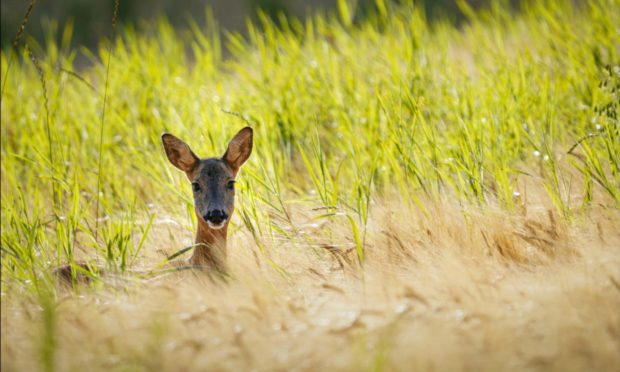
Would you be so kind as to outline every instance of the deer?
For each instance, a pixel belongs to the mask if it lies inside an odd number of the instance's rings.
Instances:
[[[195,237],[195,248],[188,262],[193,267],[214,269],[222,273],[226,273],[226,262],[227,228],[234,210],[235,184],[235,179],[241,167],[247,160],[251,154],[253,146],[253,131],[251,127],[244,127],[230,141],[224,155],[220,158],[215,157],[200,159],[185,142],[169,133],[164,133],[161,137],[165,152],[171,164],[185,173],[191,183],[194,200],[194,209],[197,219],[197,229]]]
[[[227,253],[227,231],[229,222],[234,211],[235,187],[235,179],[241,167],[251,155],[253,147],[253,129],[249,126],[240,130],[230,141],[225,152],[222,157],[199,158],[184,141],[167,132],[161,135],[161,140],[167,157],[171,164],[185,173],[191,185],[194,199],[194,209],[197,219],[197,228],[193,253],[187,263],[189,267],[201,270],[210,270],[218,274],[226,275],[227,271],[226,259]],[[91,270],[92,266],[85,263],[76,263],[80,270],[76,270],[69,264],[60,266],[54,270],[54,274],[63,282],[72,283],[72,277],[78,282],[89,282],[90,278],[83,273]],[[104,268],[96,268],[100,273],[104,272]],[[179,263],[170,262],[179,267]]]

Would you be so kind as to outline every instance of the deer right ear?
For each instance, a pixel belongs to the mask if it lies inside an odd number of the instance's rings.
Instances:
[[[195,155],[187,144],[173,135],[165,132],[161,137],[166,154],[170,162],[176,167],[186,172],[186,173],[192,171],[199,161],[198,157]]]

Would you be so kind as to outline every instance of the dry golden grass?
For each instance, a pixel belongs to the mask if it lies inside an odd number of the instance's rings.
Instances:
[[[229,260],[232,276],[227,284],[197,273],[181,272],[149,280],[107,277],[105,282],[77,289],[78,296],[65,289],[57,304],[55,364],[61,370],[152,370],[175,371],[212,370],[491,370],[618,370],[620,366],[620,222],[619,210],[594,207],[568,224],[542,202],[530,201],[517,212],[479,210],[471,206],[458,206],[451,202],[425,203],[426,212],[394,200],[376,200],[367,235],[367,260],[363,269],[357,265],[353,243],[341,237],[351,235],[347,223],[312,224],[314,211],[306,205],[289,205],[289,212],[299,229],[292,238],[263,242],[269,249],[261,251],[246,230],[233,231],[229,247]],[[2,371],[37,370],[43,316],[36,302],[28,297],[2,299]],[[192,232],[161,216],[156,223],[141,264],[151,268],[168,253],[191,241]]]

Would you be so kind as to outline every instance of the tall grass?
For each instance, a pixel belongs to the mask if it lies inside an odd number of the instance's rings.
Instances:
[[[458,28],[446,21],[429,22],[416,4],[376,1],[376,12],[363,20],[355,20],[353,3],[340,0],[337,14],[318,14],[303,21],[283,18],[277,23],[262,15],[258,24],[248,23],[247,33],[222,36],[216,25],[201,29],[193,22],[188,32],[174,30],[165,19],[138,29],[128,24],[95,52],[84,51],[91,65],[75,73],[75,51],[65,48],[71,29],[64,30],[61,43],[51,36],[42,47],[30,40],[31,50],[19,49],[14,66],[11,50],[1,52],[3,80],[1,144],[2,198],[2,292],[10,296],[51,287],[38,301],[45,309],[46,336],[41,354],[44,366],[54,366],[54,288],[50,285],[49,270],[59,264],[84,260],[104,264],[115,273],[131,275],[129,270],[147,256],[154,223],[172,218],[180,226],[170,241],[180,243],[176,235],[191,237],[195,219],[186,177],[170,167],[159,144],[159,133],[167,130],[188,141],[200,156],[222,155],[229,137],[246,121],[255,123],[255,151],[239,175],[237,216],[229,233],[248,232],[252,238],[251,255],[289,279],[291,274],[277,263],[269,241],[329,252],[340,265],[362,268],[372,261],[369,241],[376,241],[369,216],[395,195],[405,210],[416,210],[432,219],[432,202],[447,202],[461,205],[468,219],[472,208],[493,211],[498,205],[509,213],[527,213],[529,189],[542,189],[564,222],[596,205],[617,211],[620,206],[620,131],[618,117],[620,82],[620,5],[617,0],[598,0],[577,6],[570,1],[526,2],[517,15],[502,2],[476,13],[460,2],[469,20]],[[486,244],[518,262],[527,262],[499,235]],[[399,237],[383,230],[391,245],[402,246]],[[346,231],[343,245],[334,246],[332,237]],[[375,358],[376,369],[382,366],[387,355],[380,351]],[[40,57],[31,62],[27,55],[35,50]],[[168,254],[188,244],[168,247]],[[230,54],[224,59],[223,44]]]
[[[14,38],[11,46],[13,52],[17,50],[29,20],[35,4],[37,0],[31,0],[26,11],[19,28]],[[11,67],[15,53],[9,52],[8,62],[7,63],[6,70],[3,70],[2,75],[2,86],[0,94],[0,102],[4,94],[5,85],[9,75],[9,71]]]
[[[100,130],[99,135],[98,158],[97,185],[96,197],[95,224],[95,238],[97,238],[99,218],[99,200],[101,185],[101,176],[103,161],[103,140],[105,121],[106,106],[108,95],[108,86],[110,66],[112,56],[112,40],[111,42],[108,51],[108,57],[106,65],[106,71],[103,95],[103,102],[101,111]],[[112,21],[112,35],[111,40],[115,39],[116,33],[116,25],[118,16],[119,0],[115,0]]]
[[[504,6],[470,14],[469,22],[459,30],[442,21],[429,24],[415,4],[396,6],[377,2],[377,13],[359,24],[350,23],[352,9],[342,0],[338,17],[316,15],[304,22],[290,20],[278,27],[264,16],[259,26],[249,24],[247,39],[235,33],[226,40],[233,57],[223,62],[219,32],[211,28],[204,32],[193,26],[191,34],[178,34],[163,20],[146,33],[127,27],[109,50],[102,45],[99,58],[91,54],[92,66],[78,75],[60,74],[56,65],[70,72],[74,54],[48,43],[49,52],[39,69],[22,60],[12,73],[2,110],[3,190],[37,189],[39,199],[27,192],[28,206],[42,219],[54,212],[47,206],[52,194],[38,186],[47,177],[64,190],[79,207],[81,223],[96,235],[100,202],[109,224],[134,201],[139,210],[154,202],[172,213],[179,197],[190,210],[190,199],[181,191],[182,178],[166,169],[156,137],[164,129],[198,140],[201,154],[217,154],[238,123],[221,110],[233,110],[257,122],[258,149],[247,173],[254,174],[253,195],[263,195],[255,222],[282,207],[282,199],[299,196],[315,200],[315,206],[336,211],[327,219],[349,214],[354,237],[359,230],[360,242],[373,196],[398,191],[407,201],[453,193],[459,200],[484,204],[493,200],[513,209],[520,179],[528,178],[545,186],[551,199],[566,216],[576,206],[568,192],[569,187],[584,187],[579,200],[619,203],[617,98],[618,36],[613,26],[619,18],[612,1],[596,1],[577,9],[564,2],[525,5],[519,18],[510,18]],[[47,159],[42,158],[39,148],[44,133],[50,151]],[[46,70],[48,90],[32,85]],[[565,161],[570,147],[589,133],[596,133],[571,150],[572,162]],[[48,99],[50,118],[40,107]],[[95,173],[97,188],[87,186]],[[89,86],[104,92],[98,99]],[[104,119],[108,94],[113,98]],[[10,52],[2,54],[4,71]],[[570,169],[575,168],[584,176],[577,179]],[[108,166],[102,159],[103,153],[111,159]],[[11,203],[5,196],[3,210]],[[270,172],[259,171],[259,164]],[[269,190],[276,183],[279,191]]]
[[[182,191],[183,177],[167,169],[156,137],[165,129],[194,140],[201,155],[218,154],[239,121],[224,112],[229,109],[257,123],[257,152],[247,167],[253,181],[240,190],[261,206],[247,216],[246,226],[260,226],[268,213],[286,213],[283,200],[300,197],[329,212],[323,218],[348,218],[361,260],[368,211],[375,197],[396,192],[411,203],[419,205],[419,199],[453,195],[462,202],[497,203],[513,209],[522,179],[545,187],[551,200],[566,217],[586,202],[619,204],[618,137],[618,34],[613,26],[620,18],[612,0],[592,2],[577,9],[566,2],[527,3],[518,18],[510,18],[507,8],[498,5],[479,13],[469,13],[470,21],[459,30],[445,22],[428,23],[417,6],[377,3],[378,12],[363,22],[352,23],[350,4],[341,0],[338,17],[317,15],[304,21],[290,20],[278,26],[262,16],[260,25],[249,24],[247,38],[234,33],[225,40],[233,57],[222,61],[220,34],[213,28],[202,31],[194,25],[190,34],[180,34],[162,20],[144,33],[127,26],[108,49],[102,45],[98,56],[90,55],[92,66],[76,75],[58,71],[72,71],[73,53],[48,42],[48,52],[37,67],[23,58],[11,73],[2,110],[2,190],[24,190],[25,205],[37,219],[46,220],[53,214],[54,191],[39,187],[46,178],[59,187],[59,222],[41,235],[51,251],[59,242],[49,233],[68,221],[88,234],[76,244],[95,247],[99,220],[120,227],[129,204],[143,211],[152,203],[168,213],[177,213],[177,200],[182,200],[191,220],[191,199]],[[3,210],[17,210],[12,191],[3,195]],[[2,54],[3,71],[7,69],[10,51]],[[49,156],[41,154],[40,143],[48,143]],[[2,225],[7,227],[12,215],[5,212]],[[43,90],[34,86],[37,80],[46,84]],[[96,188],[88,185],[93,176],[97,177]],[[17,233],[6,227],[2,236]]]

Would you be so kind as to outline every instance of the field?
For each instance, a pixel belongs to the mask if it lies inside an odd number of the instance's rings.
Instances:
[[[3,371],[54,370],[192,371],[197,370],[439,370],[502,370],[619,371],[620,362],[620,3],[616,0],[527,2],[516,13],[501,2],[476,13],[460,2],[469,19],[464,24],[426,20],[421,9],[410,3],[396,5],[378,0],[373,14],[359,19],[351,3],[340,1],[337,14],[318,14],[305,21],[281,18],[277,25],[265,16],[258,24],[248,23],[247,35],[221,34],[215,22],[206,30],[190,24],[187,31],[174,30],[165,20],[139,28],[110,21],[111,41],[102,42],[96,54],[85,50],[89,66],[77,69],[70,43],[71,27],[51,27],[44,46],[24,37],[16,50],[2,50],[1,177],[1,367]],[[236,210],[228,231],[228,278],[169,266],[167,258],[186,259],[191,253],[196,224],[189,181],[167,161],[159,136],[166,130],[185,140],[202,157],[222,155],[231,136],[249,123],[254,129],[254,152],[237,177]],[[106,269],[87,273],[91,283],[65,286],[51,274],[57,266],[78,261]]]

